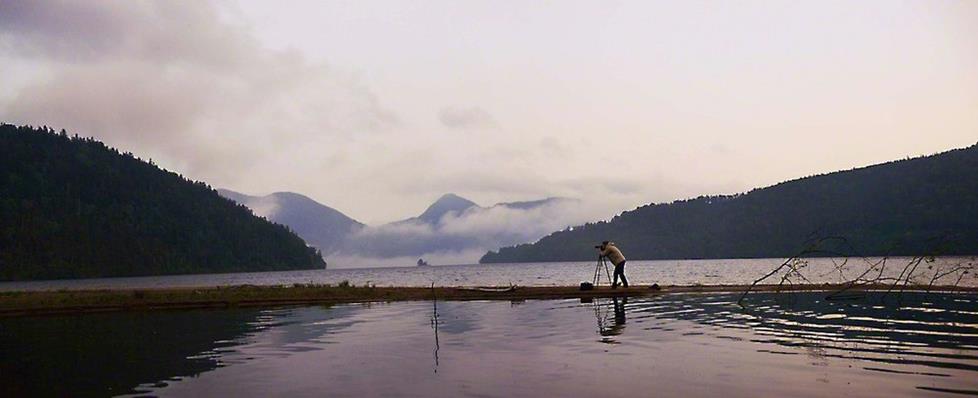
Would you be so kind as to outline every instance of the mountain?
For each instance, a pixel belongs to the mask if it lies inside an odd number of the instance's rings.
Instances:
[[[416,217],[401,221],[399,223],[409,223],[418,222],[432,225],[436,225],[446,215],[451,213],[460,214],[471,208],[476,208],[480,207],[476,203],[451,193],[443,195],[431,205],[420,215]]]
[[[564,198],[549,198],[535,201],[502,203],[487,207],[483,207],[469,200],[454,194],[447,194],[440,197],[419,216],[383,225],[366,227],[361,231],[352,235],[334,255],[342,258],[374,264],[388,262],[392,264],[407,263],[408,259],[426,258],[435,263],[474,263],[486,250],[537,239],[555,228],[561,228],[571,224],[565,221],[574,217],[573,207],[578,201]]]
[[[365,225],[340,212],[303,195],[290,192],[278,192],[263,196],[251,196],[225,189],[219,189],[218,192],[224,197],[251,208],[254,213],[273,222],[286,225],[312,246],[324,253],[331,253],[337,249],[347,236],[360,230]]]
[[[470,200],[451,193],[442,195],[418,216],[381,225],[367,226],[331,208],[302,195],[289,192],[281,192],[263,196],[252,196],[221,188],[218,193],[225,197],[250,208],[257,215],[287,226],[314,247],[332,259],[330,263],[344,265],[413,264],[419,258],[433,259],[438,263],[456,263],[475,262],[486,250],[537,239],[553,229],[569,225],[561,221],[565,216],[561,214],[578,201],[564,198],[549,198],[533,201],[501,203],[488,207],[483,207]]]
[[[564,198],[549,198],[533,201],[500,203],[485,208],[470,200],[451,193],[441,196],[417,216],[381,225],[369,226],[362,224],[338,211],[297,193],[279,192],[264,196],[252,196],[221,188],[218,193],[225,197],[250,208],[254,214],[285,225],[340,266],[359,265],[363,266],[413,264],[422,257],[438,264],[475,262],[487,250],[537,239],[556,228],[562,228],[581,219],[574,219],[573,210],[578,201]]]
[[[480,263],[589,260],[595,257],[594,244],[604,240],[616,241],[630,259],[734,258],[785,257],[797,254],[812,237],[842,236],[862,255],[916,255],[930,253],[940,243],[943,254],[978,255],[978,144],[930,156],[890,162],[873,166],[803,178],[732,196],[707,196],[665,204],[651,204],[623,213],[607,222],[590,223],[550,234],[535,243],[507,247],[486,253]]]
[[[204,183],[191,181],[89,138],[69,137],[63,129],[59,134],[48,128],[19,127],[3,123],[0,127],[0,227],[0,280],[16,280],[252,271],[322,268],[324,264],[321,256],[287,228],[254,216],[248,209],[224,198]]]

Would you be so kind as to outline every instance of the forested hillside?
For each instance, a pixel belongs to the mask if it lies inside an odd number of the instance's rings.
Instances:
[[[978,144],[970,147],[930,156],[891,162],[873,166],[794,180],[739,195],[702,197],[665,204],[651,204],[621,214],[608,222],[593,223],[554,233],[535,243],[503,248],[485,255],[480,262],[566,261],[595,258],[594,244],[604,240],[616,241],[630,259],[675,259],[785,257],[798,253],[811,238],[837,236],[847,238],[854,251],[864,255],[913,255],[931,253],[937,248],[944,254],[978,254]]]
[[[321,256],[287,228],[255,216],[244,206],[224,198],[204,183],[191,181],[89,138],[69,137],[66,132],[57,133],[47,128],[20,127],[4,124],[0,126],[0,218],[0,280],[13,280],[276,270],[318,268],[324,265]]]

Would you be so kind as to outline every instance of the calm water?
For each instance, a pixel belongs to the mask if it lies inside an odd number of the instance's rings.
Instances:
[[[94,396],[146,394],[164,396],[527,396],[945,396],[978,395],[978,296],[971,294],[905,294],[901,297],[872,295],[858,300],[824,301],[824,293],[752,294],[745,310],[735,305],[736,295],[671,294],[653,298],[583,302],[574,300],[509,302],[414,302],[259,310],[253,309],[129,313],[77,316],[0,319],[0,396]]]
[[[379,286],[429,286],[433,283],[438,286],[488,286],[507,285],[532,286],[575,285],[582,281],[592,279],[596,264],[592,262],[553,263],[481,264],[447,266],[321,270],[277,272],[160,276],[149,277],[19,282],[0,282],[0,290],[88,289],[117,288],[143,288],[236,285],[291,285],[297,283],[335,284],[345,280],[359,286],[369,283]],[[783,259],[737,259],[735,260],[629,261],[625,272],[632,284],[692,285],[747,284],[783,263]],[[805,274],[811,283],[840,282],[840,274],[834,265],[841,259],[811,259]],[[922,284],[930,281],[925,276],[960,263],[976,262],[972,258],[938,258],[936,263],[923,265],[918,271]],[[868,266],[861,260],[850,260],[843,269],[845,277],[852,278]],[[911,259],[907,258],[890,258],[886,271],[898,272]],[[961,280],[961,285],[978,286],[978,273],[971,273]],[[940,281],[948,284],[953,283],[955,278],[949,276]]]

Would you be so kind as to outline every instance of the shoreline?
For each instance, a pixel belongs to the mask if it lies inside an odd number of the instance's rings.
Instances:
[[[122,289],[0,292],[0,318],[46,315],[65,315],[133,311],[178,310],[216,308],[272,307],[380,302],[441,300],[454,301],[477,300],[503,300],[507,301],[557,299],[577,299],[623,297],[639,297],[681,293],[741,293],[748,289],[750,285],[719,285],[663,286],[661,290],[655,290],[646,285],[612,290],[606,286],[597,287],[593,290],[583,291],[577,286],[525,287],[503,290],[473,287],[364,287],[296,284],[292,286],[260,286],[250,285],[184,288]],[[788,285],[755,285],[751,292],[770,292],[825,291],[842,289],[843,285],[833,284]],[[924,291],[978,293],[978,287],[912,285],[904,287],[902,291]],[[890,289],[890,285],[865,285],[849,291],[878,291]]]

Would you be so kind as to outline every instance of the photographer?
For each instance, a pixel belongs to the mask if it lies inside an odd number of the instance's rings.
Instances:
[[[625,276],[624,271],[626,260],[621,251],[615,246],[613,242],[604,241],[599,245],[594,247],[599,250],[599,260],[602,258],[607,258],[614,266],[614,272],[612,288],[613,289],[617,288],[619,276],[621,278],[622,284],[626,289],[628,286],[628,282]]]

